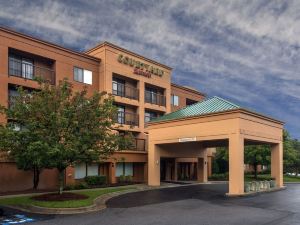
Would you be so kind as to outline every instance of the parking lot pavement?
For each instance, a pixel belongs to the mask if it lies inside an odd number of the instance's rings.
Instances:
[[[0,225],[20,224],[26,224],[40,221],[44,220],[48,220],[53,219],[53,216],[49,215],[41,215],[28,213],[13,209],[2,206],[0,206],[0,208],[4,210],[4,215],[2,216],[0,216]]]
[[[153,190],[126,194],[112,199],[107,204],[108,208],[102,211],[93,213],[63,216],[43,217],[35,218],[37,220],[31,224],[52,225],[116,225],[197,225],[268,225],[300,225],[300,184],[289,184],[286,190],[252,196],[237,198],[228,198],[223,195],[227,192],[227,185],[223,184],[212,184],[210,185],[195,185]]]

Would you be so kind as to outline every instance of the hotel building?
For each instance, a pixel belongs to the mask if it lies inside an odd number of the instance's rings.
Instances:
[[[89,93],[105,91],[114,95],[114,101],[119,110],[116,120],[116,128],[121,135],[131,131],[134,137],[134,146],[130,149],[126,149],[117,152],[105,162],[88,165],[80,164],[67,168],[65,175],[65,185],[71,185],[81,181],[85,176],[98,175],[106,175],[109,183],[116,183],[120,174],[130,175],[137,182],[147,182],[148,172],[148,140],[147,123],[151,120],[166,114],[186,107],[204,99],[205,95],[197,90],[171,83],[172,68],[110,43],[106,42],[98,45],[84,53],[78,52],[4,28],[0,28],[0,104],[8,107],[11,103],[11,97],[17,94],[16,87],[21,86],[29,90],[38,88],[38,83],[32,79],[39,77],[45,78],[55,85],[62,79],[66,78],[74,85],[74,91],[80,91],[85,85]],[[32,172],[18,170],[14,162],[10,160],[3,154],[0,163],[0,192],[25,190],[32,188]],[[161,158],[161,180],[197,179],[197,158],[189,157]],[[57,185],[57,170],[44,170],[40,177],[39,189],[54,189]],[[208,174],[209,176],[211,165],[210,159],[212,152],[208,154]],[[0,116],[0,122],[7,122],[6,118]]]

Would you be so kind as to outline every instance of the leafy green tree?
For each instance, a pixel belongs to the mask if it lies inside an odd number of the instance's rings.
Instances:
[[[41,83],[40,90],[31,92],[29,96],[21,89],[19,90],[20,96],[16,98],[14,106],[10,109],[2,108],[2,112],[26,128],[21,132],[15,132],[7,126],[3,125],[1,130],[5,135],[1,140],[1,148],[10,151],[12,157],[16,159],[22,156],[19,146],[23,146],[23,150],[30,158],[36,157],[36,161],[42,162],[40,168],[56,168],[59,172],[60,194],[63,189],[64,172],[67,167],[76,163],[88,163],[101,161],[108,158],[118,148],[124,137],[119,136],[113,129],[115,115],[117,112],[116,108],[113,104],[113,98],[105,93],[95,93],[89,97],[86,88],[78,92],[73,92],[72,84],[65,80],[60,82],[58,86],[53,86],[47,83]],[[16,133],[18,133],[15,137],[18,144],[14,149],[8,147]],[[30,140],[31,135],[27,136],[31,131],[36,135],[34,140]],[[40,160],[43,156],[48,160]],[[24,157],[24,161],[28,164],[28,160]],[[42,151],[42,155],[36,153]],[[30,166],[29,169],[34,169]]]
[[[245,146],[244,155],[244,162],[247,164],[252,165],[254,169],[254,174],[256,180],[257,178],[257,166],[260,165],[270,165],[270,161],[271,149],[269,145],[252,145],[248,146]]]
[[[38,124],[31,120],[32,113],[32,108],[28,104],[31,100],[31,96],[29,92],[20,88],[18,90],[19,96],[11,99],[11,108],[0,107],[0,113],[5,114],[10,121],[9,123],[3,124],[0,125],[0,149],[8,152],[7,157],[15,161],[18,168],[26,171],[30,170],[33,171],[33,189],[37,189],[39,181],[40,174],[44,168],[48,168],[50,166],[48,161],[49,155],[49,146],[42,140],[46,137],[42,135]],[[24,123],[27,124],[25,129]],[[30,122],[26,121],[30,120]]]
[[[216,152],[215,156],[213,160],[213,173],[220,174],[227,173],[229,169],[229,162],[228,164],[229,156],[228,147],[218,147],[217,149],[216,147]]]
[[[284,162],[284,171],[287,172],[294,173],[297,175],[299,174],[300,170],[300,143],[298,140],[294,139],[292,139],[287,131],[285,129],[283,136],[283,140],[284,156],[283,154]]]

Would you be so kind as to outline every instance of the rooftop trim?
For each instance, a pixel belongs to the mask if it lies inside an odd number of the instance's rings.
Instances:
[[[206,94],[197,90],[184,86],[178,85],[180,84],[171,83],[171,86],[173,86],[187,91],[192,92],[196,94],[201,95],[205,97],[207,96]]]
[[[0,26],[0,31],[8,33],[14,35],[19,36],[19,37],[34,41],[39,43],[45,45],[67,52],[71,54],[75,54],[75,55],[89,59],[94,61],[99,62],[102,60],[100,59],[87,54],[70,49],[53,43],[40,39],[30,35],[18,32],[9,28],[4,27]]]
[[[104,46],[108,46],[118,50],[121,51],[126,52],[124,53],[130,54],[138,58],[140,58],[148,62],[164,68],[168,70],[172,70],[172,68],[166,65],[160,63],[151,59],[145,57],[141,55],[124,48],[121,47],[106,41],[103,42],[98,44],[90,49],[84,52],[87,54],[91,53],[91,52],[96,50]]]

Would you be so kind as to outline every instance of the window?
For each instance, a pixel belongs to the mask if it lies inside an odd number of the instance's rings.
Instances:
[[[156,112],[154,112],[146,111],[145,114],[145,123],[146,123],[155,118],[157,118],[157,116],[158,116]]]
[[[120,124],[125,124],[125,107],[123,106],[117,106],[118,108],[118,113],[117,117],[118,115],[117,122]]]
[[[34,69],[33,60],[19,56],[13,55],[9,55],[9,74],[13,76],[17,76],[29,79],[33,79],[34,77]]]
[[[146,102],[150,103],[157,104],[158,100],[157,99],[157,89],[152,88],[148,88],[147,86],[145,94],[145,98]]]
[[[95,163],[88,165],[85,163],[75,164],[75,179],[82,179],[86,177],[87,176],[95,176],[99,175],[99,168],[97,163]]]
[[[82,164],[76,164],[75,167],[75,179],[84,179],[82,178],[86,177],[86,164],[84,163],[80,163]]]
[[[171,95],[171,104],[175,106],[179,106],[179,97],[175,95]]]
[[[99,173],[98,164],[94,163],[95,164],[88,165],[87,168],[87,176],[97,176]]]
[[[130,175],[128,176],[133,176],[133,163],[121,162],[116,164],[116,177],[119,177],[123,175],[127,176]]]
[[[27,128],[25,126],[15,121],[8,121],[8,124],[10,128],[11,129],[15,131],[23,131]]]
[[[14,88],[9,88],[8,93],[8,98],[9,108],[12,108],[13,107],[16,100],[15,100],[19,95],[18,91]]]
[[[197,103],[197,101],[190,99],[187,98],[186,101],[186,106],[192,105],[196,103]]]
[[[81,68],[75,67],[74,68],[74,80],[80,82],[87,84],[92,84],[92,71],[86,70]]]
[[[113,96],[114,95],[120,96],[124,97],[125,95],[125,81],[115,78],[113,78],[112,89]]]

